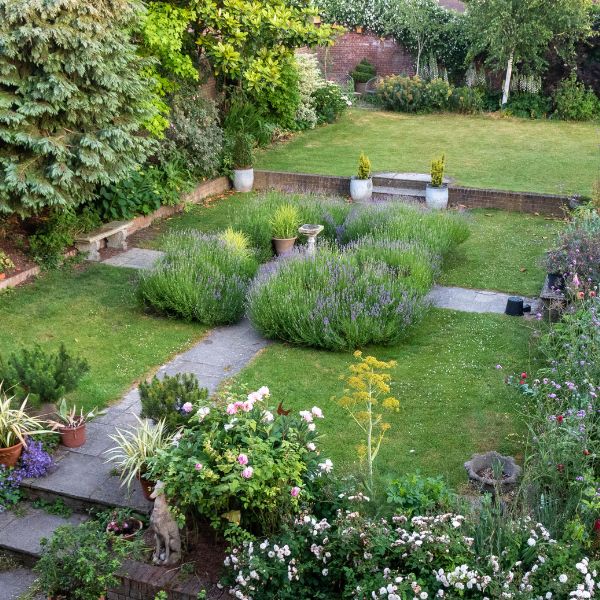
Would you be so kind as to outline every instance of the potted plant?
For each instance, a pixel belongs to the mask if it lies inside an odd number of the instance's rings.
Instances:
[[[61,437],[61,443],[68,448],[76,448],[82,446],[86,440],[86,423],[93,419],[98,414],[103,413],[96,413],[96,408],[85,414],[81,408],[78,415],[75,405],[70,409],[68,409],[66,401],[63,397],[56,415],[58,420],[49,420],[48,423],[53,430],[58,430]]]
[[[521,468],[516,463],[513,457],[501,455],[494,451],[481,454],[474,454],[470,460],[464,463],[467,474],[471,483],[485,493],[493,493],[498,492],[503,493],[512,489],[516,486],[521,472]]]
[[[57,528],[49,539],[41,539],[42,554],[34,569],[38,576],[38,586],[48,596],[49,600],[68,600],[75,598],[82,600],[103,600],[108,589],[117,586],[119,582],[116,574],[125,559],[136,550],[137,546],[130,542],[106,533],[94,520],[76,526],[68,525]]]
[[[233,170],[233,181],[234,189],[238,192],[251,192],[254,180],[253,159],[253,137],[246,133],[239,132],[234,139],[232,151]]]
[[[5,279],[6,275],[5,271],[15,268],[13,261],[9,258],[5,252],[0,251],[0,280]]]
[[[27,447],[27,437],[38,434],[49,433],[43,426],[42,422],[37,417],[31,416],[26,413],[27,399],[23,401],[19,408],[13,408],[13,404],[14,398],[5,395],[0,388],[0,464],[6,467],[14,467],[19,459],[21,455],[23,447]]]
[[[139,481],[145,497],[149,500],[154,486],[153,482],[149,481],[144,477],[149,459],[155,456],[160,451],[165,449],[178,438],[180,434],[169,435],[165,426],[165,421],[161,420],[154,424],[136,417],[140,425],[136,429],[124,431],[117,429],[116,434],[109,436],[117,445],[107,451],[108,461],[114,462],[121,471],[121,477],[124,485],[130,487],[134,478]]]
[[[373,187],[371,175],[371,163],[368,157],[362,152],[361,153],[359,159],[359,164],[357,174],[356,176],[351,178],[350,185],[350,194],[353,201],[358,202],[364,202],[370,200],[372,196]]]
[[[568,252],[563,248],[558,248],[547,252],[544,261],[547,272],[547,284],[548,288],[561,291],[565,289],[565,279],[564,274],[569,271],[568,256]]]
[[[358,93],[364,94],[366,90],[366,83],[376,76],[376,68],[366,59],[362,59],[350,74],[354,82],[355,91]]]
[[[282,204],[276,208],[270,221],[273,242],[277,256],[280,256],[290,252],[294,245],[297,238],[298,229],[300,225],[300,215],[297,207],[290,204]]]
[[[109,534],[119,537],[124,540],[133,540],[138,533],[143,529],[144,525],[142,521],[131,514],[131,511],[127,510],[114,510],[111,514],[108,523],[106,524],[105,531]]]
[[[429,209],[445,209],[448,205],[448,185],[444,182],[445,160],[445,155],[442,155],[441,157],[432,161],[431,168],[431,182],[426,187],[426,204]]]

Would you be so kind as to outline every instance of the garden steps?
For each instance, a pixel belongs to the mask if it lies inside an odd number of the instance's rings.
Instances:
[[[403,201],[424,202],[425,198],[425,190],[431,179],[430,174],[410,173],[379,172],[373,174],[373,201]],[[447,184],[451,183],[450,178],[444,178],[444,182]]]
[[[24,564],[30,566],[34,564],[41,554],[41,547],[40,542],[42,538],[51,536],[58,527],[69,524],[76,525],[84,522],[89,519],[88,515],[82,512],[73,512],[70,516],[66,517],[50,514],[42,509],[35,508],[28,502],[20,503],[18,513],[8,510],[0,514],[0,550],[15,556]]]
[[[386,200],[393,201],[404,201],[425,202],[425,189],[406,188],[379,186],[373,186],[373,200],[378,201]]]

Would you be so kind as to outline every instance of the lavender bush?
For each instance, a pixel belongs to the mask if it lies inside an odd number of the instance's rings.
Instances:
[[[175,232],[166,240],[164,257],[152,271],[141,273],[137,290],[138,297],[143,305],[158,312],[176,316],[210,325],[233,323],[242,318],[247,289],[252,278],[256,272],[258,264],[253,255],[242,248],[238,248],[219,237],[204,235],[194,231]]]
[[[256,282],[249,294],[249,315],[255,327],[264,335],[298,344],[333,350],[348,350],[371,344],[394,344],[404,337],[409,327],[424,315],[426,304],[423,297],[399,278],[394,270],[384,263],[370,260],[360,261],[352,253],[323,248],[314,258],[295,257],[285,262],[276,273],[264,276]]]

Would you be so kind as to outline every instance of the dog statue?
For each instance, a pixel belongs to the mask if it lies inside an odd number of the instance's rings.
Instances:
[[[150,497],[154,500],[154,506],[151,514],[150,521],[155,533],[156,546],[153,556],[153,563],[157,565],[175,565],[181,560],[181,540],[178,526],[175,520],[170,513],[167,501],[162,491],[164,483],[158,480]]]

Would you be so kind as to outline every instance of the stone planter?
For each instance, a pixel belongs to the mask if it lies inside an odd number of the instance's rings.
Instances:
[[[286,239],[273,238],[273,244],[277,255],[280,256],[290,253],[293,248],[298,237]]]
[[[564,276],[559,273],[548,273],[547,280],[547,284],[550,289],[554,289],[556,290],[563,291],[565,287],[565,283]]]
[[[354,83],[355,91],[356,92],[362,95],[366,93],[366,89],[367,83],[365,82],[356,82]]]
[[[440,187],[435,187],[429,184],[426,187],[426,205],[428,208],[438,210],[447,208],[448,204],[448,185],[443,185]]]
[[[61,437],[61,442],[65,447],[72,448],[78,448],[85,444],[86,440],[86,423],[83,423],[76,427],[62,427],[58,430]]]
[[[476,454],[468,461],[464,463],[470,482],[484,493],[493,493],[497,490],[503,493],[509,491],[515,487],[521,472],[521,467],[517,465],[513,457],[503,456],[494,451],[483,454]],[[497,465],[502,465],[502,476],[499,480],[494,478],[494,471]]]
[[[23,447],[23,444],[20,442],[8,448],[0,448],[0,463],[6,467],[14,467],[18,461],[21,455]]]
[[[238,192],[246,193],[251,191],[253,187],[254,179],[254,170],[255,169],[251,168],[246,169],[234,169],[233,180],[234,189]]]
[[[372,199],[373,187],[372,179],[360,179],[353,177],[350,181],[350,193],[351,197],[354,202],[366,202]]]

